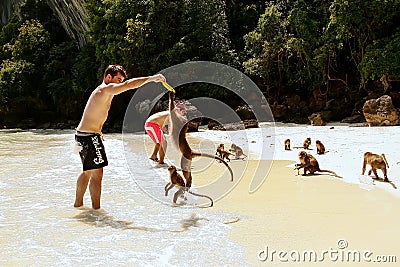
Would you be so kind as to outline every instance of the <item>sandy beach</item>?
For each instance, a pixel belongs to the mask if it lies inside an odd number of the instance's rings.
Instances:
[[[229,145],[233,140],[243,146],[248,143],[248,160],[233,160],[229,163],[234,173],[234,182],[224,166],[214,160],[203,158],[193,160],[193,191],[212,196],[214,200],[213,208],[194,207],[199,204],[208,205],[208,199],[189,196],[182,206],[172,205],[173,190],[167,198],[163,191],[168,179],[167,167],[155,167],[148,158],[153,146],[152,141],[142,133],[130,135],[106,134],[105,144],[110,163],[105,172],[101,211],[91,210],[90,195],[86,194],[83,209],[73,208],[76,177],[81,172],[80,156],[71,152],[74,148],[74,131],[12,130],[0,132],[0,167],[2,178],[0,182],[0,227],[2,251],[0,257],[0,266],[97,266],[101,264],[115,266],[380,266],[377,261],[386,261],[385,266],[397,266],[400,257],[397,245],[399,238],[400,191],[387,183],[374,182],[369,175],[361,175],[362,151],[385,152],[389,163],[388,176],[398,188],[400,184],[398,157],[400,140],[393,138],[400,131],[400,127],[364,128],[344,126],[313,127],[292,125],[278,125],[273,134],[267,133],[260,137],[252,130],[228,132],[203,131],[189,134],[188,139],[194,149],[213,154],[220,141]],[[344,178],[339,179],[329,175],[299,176],[293,168],[299,150],[283,151],[283,142],[289,135],[296,145],[307,137],[320,138],[331,152],[316,156],[322,167],[333,170]],[[179,155],[170,144],[167,154],[169,162],[179,166]],[[249,193],[250,183],[256,178],[260,181],[265,177],[264,181],[254,193]],[[225,138],[222,134],[238,134],[237,138]],[[260,153],[261,148],[273,153]],[[376,140],[391,140],[382,143]],[[34,149],[35,153],[26,153]]]
[[[229,236],[235,241],[245,246],[247,261],[251,266],[286,266],[290,263],[296,266],[344,266],[363,265],[367,262],[375,266],[373,262],[381,260],[378,256],[394,255],[399,260],[398,249],[400,213],[399,198],[379,188],[372,191],[367,191],[354,184],[346,183],[337,178],[327,175],[318,175],[310,177],[298,176],[296,171],[289,167],[294,162],[286,161],[274,161],[270,173],[262,186],[253,194],[247,193],[252,175],[252,170],[256,167],[257,161],[250,161],[246,171],[240,182],[229,194],[217,202],[213,210],[218,211],[228,211],[240,214],[241,220],[233,224],[233,229]],[[235,172],[240,172],[244,164],[236,161],[231,164]],[[311,254],[306,254],[306,260],[301,260],[305,251],[315,251],[317,256],[309,258]],[[360,251],[361,258],[353,257],[352,252]],[[278,251],[288,252],[279,257]],[[382,260],[390,261],[388,257]],[[397,263],[391,263],[393,267]]]
[[[235,187],[226,195],[215,202],[211,212],[226,212],[236,214],[240,220],[231,224],[233,228],[228,237],[245,247],[246,261],[250,266],[336,266],[363,266],[367,264],[375,265],[384,263],[390,266],[397,266],[400,256],[397,244],[400,239],[400,196],[398,190],[387,183],[374,182],[369,176],[361,174],[363,152],[368,150],[376,152],[383,151],[389,156],[389,178],[398,186],[398,166],[394,161],[399,143],[378,143],[373,140],[379,136],[385,140],[396,133],[397,128],[355,128],[341,125],[322,127],[288,127],[276,127],[275,140],[268,140],[269,133],[261,135],[262,140],[258,139],[256,131],[247,131],[246,136],[232,137],[235,132],[224,132],[207,131],[189,135],[188,139],[195,149],[201,149],[203,143],[206,148],[212,138],[215,147],[221,142],[228,146],[233,138],[242,145],[249,144],[250,161],[233,160],[229,163],[235,174]],[[287,152],[283,151],[283,140],[290,135],[298,144],[307,136],[311,136],[314,143],[318,137],[327,144],[331,152],[317,157],[321,167],[336,171],[343,179],[327,174],[308,176],[297,175],[293,167],[297,160],[297,153],[302,149],[297,149]],[[204,192],[201,187],[211,183],[214,176],[219,176],[225,169],[218,165],[212,164],[194,176],[194,184],[205,194],[212,194],[209,186]],[[257,175],[265,175],[266,179],[256,192],[249,194],[249,185],[254,178],[256,169],[260,170]],[[274,159],[270,160],[260,157],[260,150],[268,146],[275,147]],[[199,160],[193,166],[207,165]],[[315,147],[308,152],[315,155]],[[205,138],[198,142],[195,137]]]

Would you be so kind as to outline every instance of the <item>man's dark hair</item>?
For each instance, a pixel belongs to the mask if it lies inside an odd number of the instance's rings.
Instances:
[[[110,65],[105,69],[103,78],[105,78],[109,73],[112,77],[116,76],[119,72],[124,78],[127,78],[126,72],[123,66],[119,65]]]

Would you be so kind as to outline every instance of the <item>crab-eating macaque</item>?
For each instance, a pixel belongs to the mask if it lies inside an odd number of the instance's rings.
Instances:
[[[375,176],[376,179],[380,179],[379,178],[377,174],[377,169],[379,169],[383,172],[384,176],[384,180],[385,182],[389,182],[388,178],[387,177],[387,168],[389,168],[389,166],[386,159],[385,154],[380,155],[369,152],[365,152],[364,154],[364,158],[362,171],[362,175],[364,175],[367,163],[371,166],[371,170],[369,170],[368,175],[371,175],[371,172],[373,172]]]
[[[213,206],[213,201],[211,197],[204,195],[195,193],[191,191],[190,191],[189,187],[186,187],[186,185],[185,181],[182,176],[178,173],[176,167],[174,166],[169,166],[168,169],[170,176],[170,181],[165,187],[165,196],[168,196],[168,191],[174,187],[178,187],[178,191],[174,194],[173,203],[177,204],[176,203],[177,199],[181,196],[184,196],[185,191],[195,196],[203,197],[208,198],[211,202],[210,207]]]
[[[317,155],[318,154],[320,155],[323,154],[327,151],[325,151],[325,147],[321,141],[320,140],[316,140]]]
[[[235,159],[240,159],[240,157],[243,161],[246,157],[247,159],[247,155],[245,155],[242,148],[237,145],[232,143],[231,148],[228,150],[234,153],[235,157]]]
[[[216,155],[220,157],[222,157],[222,151],[224,151],[224,144],[220,143],[222,144],[219,144],[216,151]]]
[[[217,155],[223,159],[227,159],[228,162],[230,162],[230,160],[229,156],[234,155],[230,153],[229,152],[224,150],[224,144],[219,144],[217,148],[216,155]]]
[[[190,148],[189,144],[186,138],[186,134],[188,129],[188,120],[183,116],[176,111],[174,101],[175,95],[172,91],[169,94],[170,128],[170,131],[173,144],[178,148],[182,155],[181,160],[181,168],[186,181],[186,187],[190,188],[192,181],[191,167],[192,159],[201,156],[211,158],[221,161],[228,169],[231,175],[231,181],[233,181],[233,172],[229,165],[220,157],[213,155],[205,153],[194,151]]]
[[[286,139],[284,143],[285,149],[286,150],[291,150],[290,145],[290,139]]]
[[[220,157],[225,160],[226,159],[229,163],[230,161],[229,155],[230,157],[231,155],[233,156],[235,155],[227,151],[221,151],[221,155]]]
[[[315,157],[308,153],[304,151],[300,151],[298,155],[300,163],[301,164],[296,164],[295,169],[297,169],[299,174],[299,171],[302,167],[304,170],[304,174],[302,175],[307,175],[307,170],[310,174],[314,174],[316,172],[326,172],[330,173],[339,178],[342,178],[335,173],[335,172],[328,170],[324,170],[320,169],[319,164]]]
[[[305,139],[302,146],[300,147],[293,147],[296,148],[310,149],[309,147],[311,144],[311,138],[309,137]]]

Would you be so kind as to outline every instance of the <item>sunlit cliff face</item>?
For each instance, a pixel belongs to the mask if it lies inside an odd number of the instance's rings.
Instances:
[[[60,21],[60,22],[65,30],[71,38],[77,40],[80,46],[86,43],[86,39],[83,33],[88,30],[88,25],[86,21],[87,16],[84,11],[83,5],[85,2],[85,0],[47,0],[48,4],[51,8]],[[24,0],[0,0],[0,24],[5,25],[11,17],[18,11],[18,5]]]
[[[63,27],[71,38],[77,40],[81,47],[86,42],[86,38],[83,33],[88,30],[87,16],[84,11],[83,4],[87,1],[83,0],[47,0],[47,2],[59,19]]]

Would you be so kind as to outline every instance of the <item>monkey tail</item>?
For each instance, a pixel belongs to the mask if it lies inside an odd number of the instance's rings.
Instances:
[[[198,156],[202,157],[206,157],[218,160],[222,162],[228,169],[231,175],[231,181],[233,181],[233,172],[231,168],[230,167],[227,162],[225,162],[222,158],[215,155],[207,154],[208,153],[193,152],[192,155],[193,157]]]
[[[386,158],[384,153],[382,153],[382,156],[384,160],[387,167],[388,169],[389,167],[389,166]]]
[[[340,178],[344,178],[338,175],[334,172],[329,170],[319,170],[319,172],[327,172],[333,174],[335,177]]]
[[[212,207],[213,205],[213,201],[211,197],[204,195],[195,193],[189,190],[187,190],[187,192],[195,196],[208,198],[210,201],[211,202],[209,207]]]

